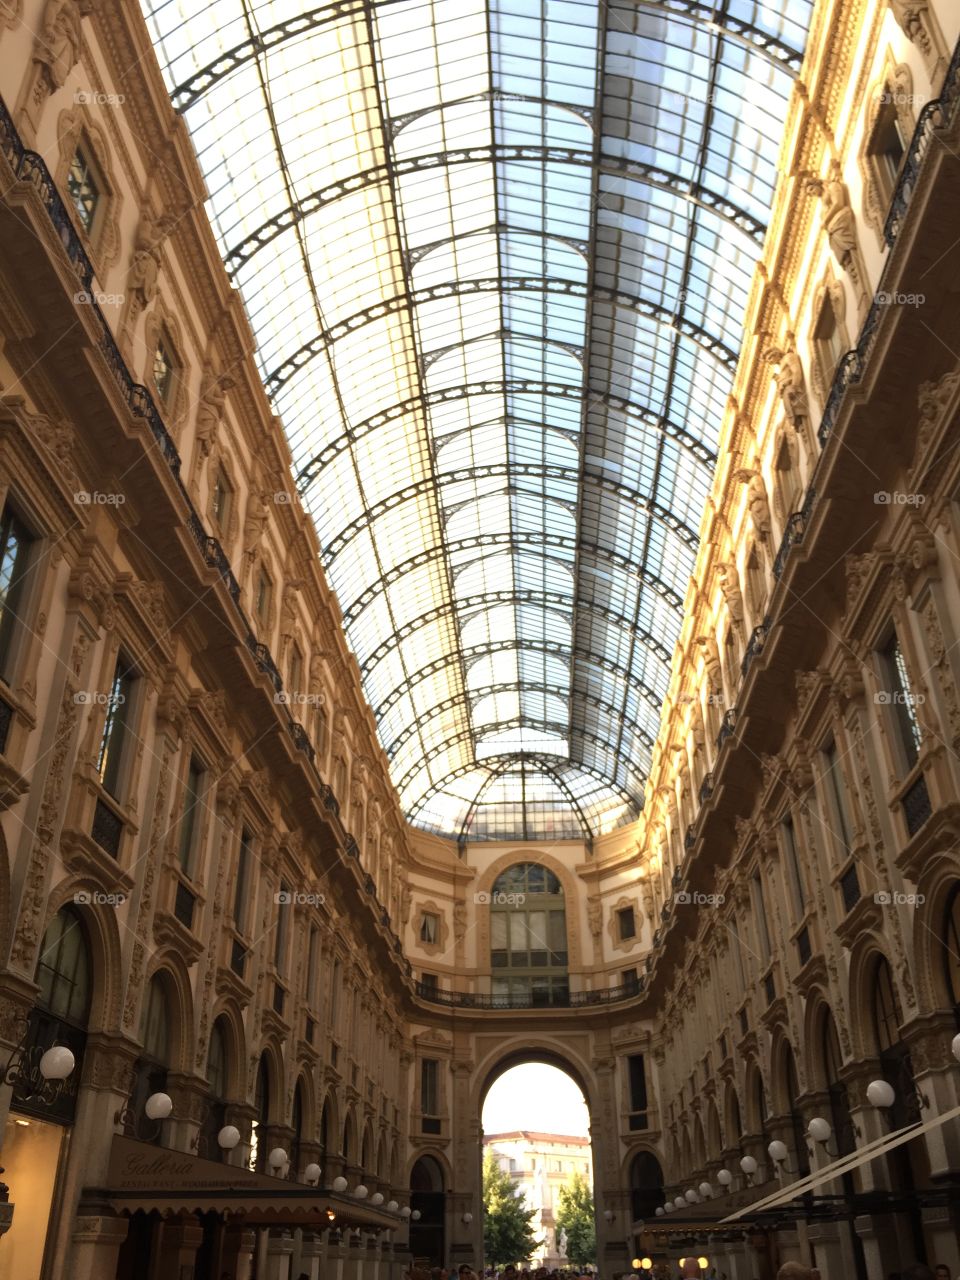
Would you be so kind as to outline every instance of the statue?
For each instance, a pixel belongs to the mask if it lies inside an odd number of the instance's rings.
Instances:
[[[595,901],[588,901],[587,908],[588,920],[590,931],[594,938],[599,938],[602,930],[602,908],[599,902]]]
[[[268,494],[253,489],[248,500],[243,536],[244,554],[252,565],[259,557],[260,546],[268,520]]]
[[[754,469],[744,469],[736,473],[736,479],[748,484],[748,506],[755,533],[759,541],[766,542],[770,534],[771,528],[770,512],[764,483],[761,475]]]
[[[204,374],[197,414],[196,432],[198,449],[198,461],[208,456],[213,448],[222,421],[225,401],[227,391],[235,385],[233,379],[226,375],[214,376],[209,367]]]
[[[284,587],[282,595],[280,626],[281,637],[291,638],[296,632],[298,617],[297,604],[298,594],[305,582],[301,579],[290,579]]]
[[[743,604],[736,565],[730,561],[718,564],[718,574],[721,590],[724,596],[731,619],[737,624],[743,621]]]
[[[155,217],[148,209],[144,209],[138,229],[128,279],[128,290],[141,305],[148,305],[156,295],[158,278],[162,259],[162,244],[174,224],[174,218],[170,215]]]
[[[802,364],[791,337],[785,350],[773,346],[765,355],[765,359],[775,367],[774,377],[787,419],[796,430],[800,431],[805,425],[809,415],[809,409]]]
[[[81,20],[93,10],[93,0],[48,0],[44,12],[40,31],[35,41],[34,60],[44,66],[51,91],[61,88],[80,57],[82,45]]]

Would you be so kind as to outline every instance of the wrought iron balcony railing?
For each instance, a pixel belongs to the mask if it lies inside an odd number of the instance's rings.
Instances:
[[[613,987],[589,991],[570,991],[564,987],[523,997],[516,993],[504,995],[447,990],[417,981],[415,985],[416,996],[431,1003],[452,1007],[485,1010],[511,1010],[571,1008],[583,1008],[617,1003],[638,997],[645,989],[645,978],[639,975],[635,980]]]

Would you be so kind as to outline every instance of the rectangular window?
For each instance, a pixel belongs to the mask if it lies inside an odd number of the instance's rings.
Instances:
[[[83,148],[78,147],[73,157],[67,177],[68,192],[83,229],[89,234],[93,226],[100,197],[100,191],[89,159]]]
[[[645,1076],[644,1054],[637,1054],[628,1056],[628,1075],[630,1112],[642,1112],[647,1110],[647,1092]]]
[[[113,797],[117,798],[122,779],[121,773],[129,731],[130,708],[135,676],[123,655],[118,657],[108,698],[98,760],[98,771],[103,788]]]
[[[302,696],[303,659],[299,647],[294,644],[291,650],[289,670],[289,690],[294,697],[293,702],[294,707],[301,706],[298,695]]]
[[[757,928],[758,942],[762,961],[764,965],[769,961],[771,953],[771,946],[761,878],[759,872],[755,872],[751,878],[751,893]]]
[[[244,933],[247,914],[247,902],[248,888],[252,855],[251,849],[252,839],[248,831],[244,828],[241,833],[234,893],[233,918],[235,927],[240,934]]]
[[[168,403],[173,383],[174,363],[168,341],[162,335],[159,340],[154,354],[153,369],[153,379],[156,390],[161,400],[164,404]]]
[[[191,757],[185,783],[183,811],[181,819],[179,857],[181,867],[188,876],[192,875],[195,846],[200,823],[200,806],[203,784],[203,766],[195,757]]]
[[[230,512],[231,490],[222,467],[217,469],[212,494],[212,506],[213,514],[221,530],[225,530]]]
[[[280,888],[277,898],[277,915],[274,952],[274,964],[277,971],[283,974],[289,918],[291,910],[292,895],[288,885],[281,881]]]
[[[884,93],[885,102],[878,115],[868,148],[882,199],[888,201],[892,198],[906,150],[906,145],[896,107],[893,90],[887,86]]]
[[[423,912],[421,916],[420,929],[420,941],[429,944],[436,944],[439,940],[439,918],[436,914],[428,912]]]
[[[269,612],[271,588],[270,580],[265,571],[260,570],[257,580],[255,603],[255,612],[261,624],[265,623]]]
[[[841,843],[844,851],[849,851],[851,844],[851,828],[847,806],[847,800],[839,758],[835,743],[831,741],[821,752],[824,771],[824,780],[834,818],[833,826],[835,839]]]
[[[786,866],[786,876],[793,902],[795,918],[802,916],[805,910],[805,894],[796,841],[796,834],[792,817],[787,816],[781,825]]]
[[[634,910],[632,907],[626,907],[618,910],[617,914],[620,939],[625,941],[636,937],[636,926]]]
[[[319,960],[319,931],[316,926],[310,926],[307,965],[307,1001],[309,1006],[315,1008],[317,999],[319,976],[318,972]]]
[[[633,987],[637,985],[638,981],[638,970],[634,967],[623,971],[621,975],[622,981],[622,985],[629,987]]]
[[[434,973],[422,972],[420,981],[421,986],[425,993],[436,993],[438,990],[438,975]]]
[[[439,1114],[439,1064],[437,1060],[425,1059],[421,1063],[421,1113],[425,1116],[434,1116]]]
[[[342,978],[342,967],[340,959],[335,959],[333,967],[332,982],[330,990],[330,996],[329,1013],[331,1034],[336,1035],[338,1030],[339,1007],[340,1001],[340,989]]]
[[[15,640],[21,624],[21,611],[26,590],[27,576],[31,560],[31,549],[34,539],[9,506],[5,506],[0,517],[0,679],[9,680]]]
[[[733,950],[735,958],[735,972],[737,981],[736,985],[738,994],[743,992],[745,985],[745,976],[742,951],[742,946],[737,922],[731,918],[728,925],[733,941]]]
[[[908,771],[916,764],[922,736],[916,714],[916,699],[913,693],[899,639],[895,630],[881,652],[881,663],[885,688],[878,693],[878,700],[884,701],[889,709],[902,759],[898,763]]]

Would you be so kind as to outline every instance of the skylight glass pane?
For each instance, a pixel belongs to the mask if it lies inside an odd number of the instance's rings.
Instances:
[[[304,9],[285,0],[141,0],[169,90],[192,135],[208,191],[207,208],[230,275],[248,311],[266,389],[287,433],[296,476],[408,816],[429,830],[475,838],[574,838],[611,829],[638,813],[742,333],[743,314],[770,207],[787,102],[801,62],[812,0],[731,0],[720,10],[575,0],[374,0],[365,8]]]

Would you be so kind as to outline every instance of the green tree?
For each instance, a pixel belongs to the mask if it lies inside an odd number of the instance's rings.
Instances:
[[[594,1205],[591,1188],[582,1174],[576,1171],[568,1184],[560,1189],[556,1217],[557,1230],[566,1233],[566,1255],[569,1260],[579,1266],[596,1263],[596,1243]]]
[[[517,1195],[517,1187],[511,1178],[503,1172],[493,1153],[489,1151],[485,1154],[483,1166],[482,1195],[484,1215],[483,1229],[485,1264],[499,1267],[510,1263],[521,1264],[527,1262],[538,1245],[532,1224],[536,1211],[527,1209],[523,1197]]]

